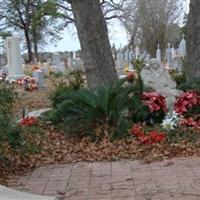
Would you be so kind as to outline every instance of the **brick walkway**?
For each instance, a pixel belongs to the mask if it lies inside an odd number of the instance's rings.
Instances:
[[[192,157],[193,158],[183,158],[173,159],[169,161],[165,161],[148,164],[144,164],[138,161],[124,161],[108,163],[78,163],[70,165],[55,165],[44,167],[37,169],[30,174],[25,175],[22,177],[15,177],[10,180],[10,186],[17,189],[37,194],[57,196],[62,200],[131,200],[199,200],[200,198],[200,159]]]

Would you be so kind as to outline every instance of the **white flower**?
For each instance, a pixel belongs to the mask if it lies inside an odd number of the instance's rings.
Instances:
[[[164,129],[169,130],[175,130],[177,127],[180,120],[180,117],[174,110],[173,113],[168,113],[164,119],[161,125]]]

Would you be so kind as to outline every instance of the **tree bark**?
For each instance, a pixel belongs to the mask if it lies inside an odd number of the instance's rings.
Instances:
[[[100,84],[104,84],[112,82],[117,79],[117,76],[115,68],[114,60],[112,56],[111,47],[109,42],[108,33],[106,22],[100,5],[99,0],[75,0],[71,1],[73,13],[74,14],[75,22],[82,51],[82,55],[83,57],[85,70],[89,88],[94,89]]]
[[[31,62],[33,61],[33,56],[31,42],[29,35],[29,32],[26,30],[24,30],[27,47],[28,53],[28,61]]]
[[[39,61],[38,50],[37,36],[37,34],[35,30],[33,33],[33,38],[34,52],[34,61],[38,62]]]
[[[190,10],[188,18],[187,27],[186,39],[187,41],[187,63],[188,65],[186,70],[187,72],[187,79],[190,80],[195,77],[200,77],[200,11],[200,0],[190,0]]]

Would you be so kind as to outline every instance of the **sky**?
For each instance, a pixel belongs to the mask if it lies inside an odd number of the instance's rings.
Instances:
[[[46,45],[43,51],[53,52],[66,51],[76,51],[80,49],[80,46],[78,38],[76,32],[75,27],[69,27],[71,28],[66,28],[61,35],[62,37],[62,39],[61,40],[56,42],[57,43],[49,43],[49,45]],[[109,35],[111,45],[114,43],[117,49],[118,48],[120,47],[121,44],[123,46],[127,44],[128,42],[128,36],[125,29],[119,22],[115,21],[113,21],[112,24],[108,25]],[[186,0],[186,11],[188,14],[189,10],[189,1],[191,0]]]
[[[63,32],[61,36],[63,37],[63,39],[55,43],[45,46],[44,51],[56,52],[59,51],[75,51],[80,49],[80,46],[77,34],[76,33],[75,27],[69,27],[71,28],[66,28]],[[121,43],[122,46],[127,44],[128,42],[128,36],[123,26],[118,23],[120,22],[114,21],[113,21],[111,25],[108,25],[109,32],[109,36],[111,45],[114,43],[118,49]]]

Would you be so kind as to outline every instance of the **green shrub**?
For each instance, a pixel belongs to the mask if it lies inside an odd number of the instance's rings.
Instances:
[[[51,102],[52,100],[52,106],[55,107],[60,103],[65,100],[66,96],[70,92],[74,90],[77,90],[83,87],[84,85],[83,71],[73,71],[66,75],[65,75],[61,73],[51,73],[50,75],[50,79],[53,84],[54,88],[54,89],[51,95],[50,96]]]
[[[172,79],[176,82],[178,88],[182,83],[183,85],[186,81],[186,72],[185,71],[179,72],[178,72],[175,70],[170,70],[169,73]]]
[[[200,77],[195,77],[191,80],[187,81],[186,82],[181,84],[178,88],[179,89],[185,91],[195,90],[200,91]]]
[[[100,85],[94,92],[88,89],[84,89],[74,90],[68,93],[64,93],[63,97],[65,100],[60,103],[51,111],[50,116],[50,120],[56,124],[60,123],[63,128],[69,133],[79,135],[90,135],[90,136],[95,134],[94,129],[99,125],[105,124],[109,129],[112,129],[112,136],[116,138],[127,134],[127,131],[130,126],[130,122],[134,119],[136,121],[140,120],[144,120],[144,115],[147,113],[143,113],[143,109],[147,107],[142,104],[140,98],[140,87],[136,84],[124,84],[125,80],[119,80],[112,84],[108,85]]]
[[[13,143],[14,140],[16,140],[14,132],[14,127],[15,121],[14,123],[12,112],[13,104],[15,101],[17,97],[17,95],[14,91],[13,87],[11,86],[6,82],[0,82],[0,140],[1,142],[5,140],[9,142],[9,143]]]

